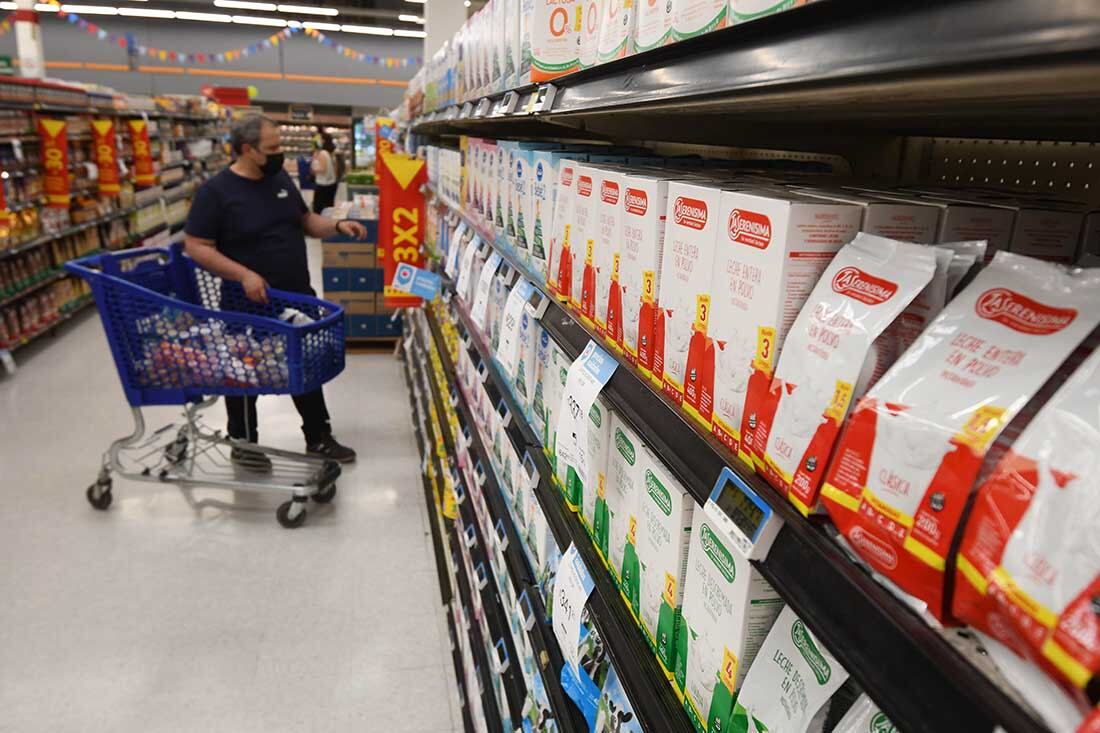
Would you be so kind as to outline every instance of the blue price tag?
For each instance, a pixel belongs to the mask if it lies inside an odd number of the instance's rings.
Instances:
[[[397,290],[429,300],[434,299],[439,292],[441,280],[439,275],[402,263],[397,266],[391,286]]]

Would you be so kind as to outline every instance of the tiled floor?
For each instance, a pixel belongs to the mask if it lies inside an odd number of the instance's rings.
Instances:
[[[113,507],[103,514],[90,509],[83,495],[110,440],[130,431],[130,417],[95,314],[67,327],[58,338],[19,355],[20,373],[0,380],[0,471],[5,491],[0,526],[0,732],[137,731],[309,731],[428,732],[461,730],[451,661],[400,364],[388,355],[351,356],[347,371],[326,389],[337,437],[361,451],[359,464],[345,471],[332,507],[311,506],[307,524],[294,532],[278,527],[273,512],[281,497],[201,490],[189,498],[174,486],[115,482]],[[288,397],[266,397],[259,400],[263,441],[279,447],[301,450],[297,416]],[[175,419],[176,410],[161,408],[147,412],[152,428]],[[211,409],[220,427],[222,406]]]

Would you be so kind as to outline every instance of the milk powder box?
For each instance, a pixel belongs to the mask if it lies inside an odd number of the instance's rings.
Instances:
[[[1008,250],[1012,252],[1064,264],[1073,263],[1077,257],[1078,246],[1085,217],[1083,210],[1069,204],[1052,200],[1019,201],[1016,211],[1015,224]]]
[[[636,15],[636,23],[633,44],[634,53],[639,53],[672,43],[672,17],[673,3],[669,0],[637,0],[635,11]]]
[[[810,195],[863,206],[864,214],[861,231],[903,242],[931,243],[936,240],[939,227],[940,208],[928,202],[919,203],[891,200],[849,191],[809,187],[795,187],[797,191]]]
[[[622,312],[621,292],[613,291],[612,282],[618,280],[624,197],[623,171],[610,168],[598,169],[598,176],[593,183],[598,186],[599,196],[596,206],[596,237],[593,255],[593,263],[595,270],[595,287],[593,313],[597,333],[607,335],[609,331],[609,312],[613,319],[618,318]],[[614,321],[610,324],[612,331],[619,326]]]
[[[684,706],[698,731],[729,731],[737,694],[759,649],[784,605],[779,594],[750,563],[726,530],[717,505],[712,500],[694,513],[675,670],[675,681],[684,694]]]
[[[641,491],[638,500],[638,512],[636,532],[636,549],[640,569],[637,596],[639,621],[666,674],[670,676],[675,664],[676,636],[680,626],[680,617],[695,502],[693,498],[650,451],[644,448],[641,452]]]
[[[554,340],[550,338],[550,355],[547,373],[543,377],[543,388],[544,408],[546,424],[546,435],[544,444],[553,465],[557,469],[556,438],[556,430],[558,418],[557,411],[563,395],[567,377],[572,361]],[[559,478],[558,483],[565,489]]]
[[[597,497],[593,527],[594,543],[604,558],[617,584],[621,584],[624,559],[631,529],[636,524],[637,504],[642,480],[640,454],[645,448],[640,436],[616,414],[612,413],[605,485],[603,494]]]
[[[575,227],[574,212],[576,202],[577,176],[578,169],[582,163],[574,156],[558,160],[557,181],[553,202],[552,235],[548,256],[547,285],[550,292],[565,303],[572,299],[573,282],[572,273],[574,250],[573,240]]]
[[[530,266],[532,262],[531,247],[534,230],[531,201],[532,189],[535,177],[534,164],[535,151],[556,148],[557,144],[547,143],[518,143],[513,150],[511,171],[513,197],[511,207],[513,218],[513,242],[517,256],[524,264]]]
[[[514,391],[519,402],[527,415],[531,415],[536,381],[536,367],[539,341],[542,330],[538,321],[530,316],[525,308],[520,316],[519,339],[519,350],[514,383]]]
[[[533,14],[529,26],[531,57],[530,82],[544,82],[577,70],[579,61],[580,16],[584,7],[581,0],[534,0]]]
[[[694,418],[704,422],[698,411],[697,379],[708,363],[713,364],[713,349],[707,337],[711,303],[710,291],[718,232],[722,225],[718,216],[722,189],[720,184],[701,184],[676,181],[669,184],[667,199],[666,241],[661,260],[660,277],[661,286],[658,317],[655,328],[655,346],[652,377],[661,380],[664,392]],[[689,386],[694,399],[688,398]]]
[[[598,44],[598,61],[602,63],[625,57],[632,52],[632,44],[635,20],[634,7],[637,0],[604,0],[604,12],[601,20]]]
[[[500,20],[499,32],[503,43],[502,88],[508,89],[517,86],[516,75],[518,67],[517,61],[519,50],[518,34],[520,10],[518,0],[504,0]]]
[[[554,152],[536,150],[532,152],[531,165],[531,179],[524,211],[525,224],[529,222],[530,269],[544,280],[548,280],[548,264],[550,244],[554,223],[553,217],[555,197],[557,190],[557,170],[559,162],[566,154]]]
[[[549,444],[547,438],[549,430],[546,418],[546,411],[547,397],[552,388],[545,382],[551,373],[552,343],[549,333],[539,327],[535,346],[535,358],[534,381],[531,399],[531,410],[532,426],[541,443],[545,446]]]
[[[617,327],[609,325],[608,336],[626,356],[628,362],[639,367],[646,374],[651,374],[657,305],[660,291],[660,269],[665,237],[666,213],[669,181],[660,174],[637,172],[623,175],[623,202],[618,279],[612,285],[613,296],[622,304],[621,315],[616,319]]]
[[[515,248],[515,191],[514,174],[519,145],[517,141],[498,141],[498,169],[497,167],[499,197],[502,210],[502,227],[496,231],[497,242]]]
[[[761,191],[723,192],[717,220],[725,225],[719,234],[711,287],[711,319],[708,333],[715,346],[715,369],[702,384],[701,413],[713,408],[712,431],[721,442],[751,465],[752,460],[750,447],[741,448],[742,436],[751,436],[756,417],[746,413],[746,398],[753,384],[760,381],[762,389],[769,382],[786,335],[813,288],[837,251],[857,235],[863,213],[861,206],[805,197],[780,189]]]
[[[579,68],[583,69],[591,67],[597,63],[600,31],[600,23],[603,13],[603,5],[610,0],[581,0],[583,13],[580,33],[578,57]]]
[[[693,37],[725,27],[728,23],[728,0],[670,0],[672,7],[672,35],[674,40],[678,41]]]
[[[803,5],[807,4],[813,0],[730,0],[730,10],[731,16],[729,21],[731,25],[752,20]]]
[[[595,243],[598,237],[599,169],[588,165],[577,166],[572,221],[572,231],[569,243],[572,255],[572,289],[569,300],[570,307],[589,325],[594,325],[595,283]]]
[[[597,498],[604,493],[606,482],[607,460],[610,441],[611,410],[605,400],[598,397],[590,409],[588,415],[589,423],[587,433],[587,457],[590,482],[586,484],[572,466],[564,467],[565,476],[561,476],[563,467],[559,465],[559,475],[565,483],[565,494],[568,505],[578,511],[583,524],[590,535],[594,533],[593,529],[595,520]]]
[[[791,608],[785,607],[776,620],[755,659],[738,697],[731,726],[722,730],[737,733],[755,733],[759,731],[773,731],[787,733],[819,733],[823,728],[828,702],[848,678],[847,672]]]

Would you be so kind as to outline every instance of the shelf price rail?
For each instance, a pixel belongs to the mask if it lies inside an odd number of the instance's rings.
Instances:
[[[933,628],[855,564],[834,540],[827,522],[804,518],[782,495],[688,418],[672,402],[652,388],[648,380],[611,349],[606,349],[620,364],[600,395],[654,450],[700,505],[705,504],[722,469],[728,466],[785,520],[766,560],[753,563],[856,680],[902,730],[969,730],[993,733],[998,726],[1008,733],[1049,733],[1049,729],[1033,711],[983,673],[938,630]],[[532,284],[549,303],[540,324],[572,360],[578,357],[590,339],[603,346],[604,341],[561,305],[513,253],[461,211],[436,196],[501,255],[504,261]],[[460,305],[459,311],[469,330],[474,324]]]
[[[456,601],[461,605],[468,629],[455,629],[456,633],[464,633],[469,642],[469,647],[478,676],[476,680],[466,680],[466,700],[480,697],[483,712],[490,730],[503,730],[491,677],[492,671],[483,640],[481,626],[473,616],[474,605],[472,601],[471,585],[466,575],[459,544],[458,532],[451,531],[445,540],[449,550],[449,575],[453,580],[456,593]],[[436,469],[440,468],[438,456],[431,446],[437,445],[430,420],[428,420],[428,441],[425,448],[436,464]],[[416,375],[414,379],[423,395],[429,388],[425,377],[415,365],[411,368]],[[476,682],[477,690],[476,695],[470,695],[469,685]],[[466,679],[464,671],[460,678]]]
[[[523,544],[494,470],[487,468],[485,472],[489,490],[483,493],[491,516],[504,531],[508,543],[504,552],[508,573],[517,598],[525,593],[534,622],[527,632],[559,730],[565,733],[580,733],[589,729],[578,707],[565,696],[560,684],[560,676],[564,661],[560,647],[549,624],[549,618],[528,557],[523,549]],[[454,379],[455,367],[440,331],[436,316],[430,311],[425,311],[427,323],[443,361],[444,372],[451,388],[458,395],[457,406],[460,418],[469,429],[471,444],[483,466],[491,466],[489,451],[473,417],[465,391]],[[527,447],[524,441],[514,436],[514,421],[506,431],[517,453],[522,456]]]
[[[497,593],[495,581],[491,579],[483,584],[473,577],[465,577],[469,587],[480,596],[480,604],[489,634],[496,646],[503,642],[508,662],[507,668],[499,673],[495,671],[495,660],[490,660],[490,675],[499,674],[502,681],[509,713],[513,721],[520,721],[526,696],[526,686],[516,661],[518,657],[512,637],[510,625]],[[470,567],[484,569],[487,577],[492,573],[492,565],[488,553],[490,538],[474,514],[468,501],[461,501],[457,507],[459,512],[452,535],[459,544],[459,551],[470,558]],[[437,411],[442,417],[447,414],[440,388],[432,374],[430,350],[424,337],[414,334],[420,358],[419,365]],[[457,457],[453,439],[448,430],[450,420],[441,417],[441,429],[449,457]],[[448,466],[455,481],[463,486],[465,497],[472,494],[462,475]],[[475,540],[462,545],[471,527]],[[461,562],[460,575],[465,576],[467,566]]]
[[[437,526],[440,517],[434,507],[432,483],[426,471],[421,471],[422,484],[428,504],[428,513],[434,515],[430,522],[442,593],[444,613],[450,640],[452,661],[459,690],[464,733],[475,733],[467,699],[464,668],[451,606],[453,596],[451,589],[450,575],[445,565],[443,541]],[[409,393],[410,413],[413,417],[413,428],[419,452],[426,467],[430,456],[420,405],[421,396],[418,391],[414,392],[414,385],[410,372],[411,367],[407,363],[403,373]]]
[[[574,543],[596,586],[588,600],[590,616],[608,651],[609,656],[643,729],[655,733],[690,733],[693,728],[625,604],[618,588],[603,567],[603,563],[584,528],[565,506],[563,499],[553,483],[553,473],[536,434],[511,392],[506,380],[493,359],[491,349],[458,298],[451,298],[451,306],[458,316],[481,361],[486,364],[492,384],[491,398],[503,399],[521,436],[522,443],[516,447],[521,456],[525,450],[531,455],[540,476],[536,493],[552,533],[562,549]]]

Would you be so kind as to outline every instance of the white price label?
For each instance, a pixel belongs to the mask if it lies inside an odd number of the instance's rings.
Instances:
[[[553,628],[565,659],[577,671],[579,664],[579,647],[581,619],[583,609],[594,587],[594,583],[576,548],[575,544],[571,544],[567,551],[562,555],[557,571],[554,590],[554,602],[552,614]]]
[[[590,340],[582,355],[570,366],[560,405],[558,409],[558,422],[556,428],[556,444],[559,464],[563,469],[571,465],[585,486],[591,486],[588,461],[588,440],[589,412],[599,393],[609,380],[617,367],[617,361]]]
[[[475,294],[471,315],[476,325],[484,331],[490,292],[493,279],[502,260],[501,253],[494,251],[489,257],[481,271]]]
[[[524,312],[524,306],[533,288],[531,283],[523,279],[512,289],[506,302],[502,317],[502,322],[497,354],[497,358],[509,379],[515,379],[519,353],[521,323]]]
[[[445,265],[445,273],[452,279],[456,278],[455,277],[459,262],[459,252],[462,242],[462,238],[465,233],[467,228],[465,222],[460,222],[451,235],[447,261]]]
[[[468,297],[469,289],[469,283],[472,269],[473,261],[481,241],[479,237],[475,235],[467,246],[463,253],[459,270],[458,280],[456,288],[457,294],[464,300]]]

